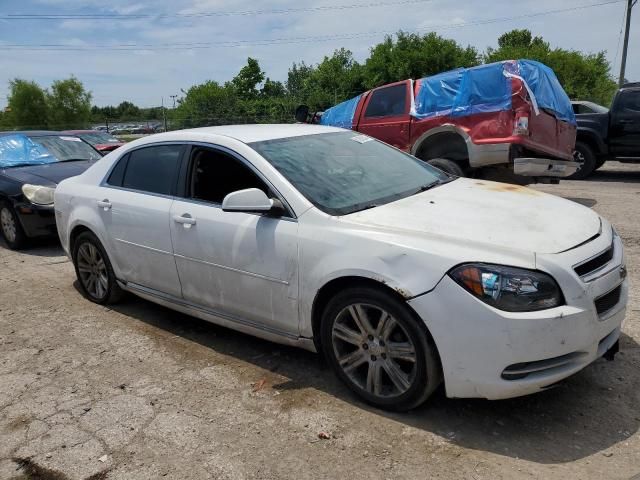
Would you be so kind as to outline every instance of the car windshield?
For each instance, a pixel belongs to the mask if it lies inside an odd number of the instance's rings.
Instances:
[[[109,134],[105,132],[91,132],[81,133],[77,135],[93,145],[99,144],[114,143],[120,143],[120,140]]]
[[[0,168],[16,167],[20,166],[45,164],[68,161],[91,160],[97,160],[102,157],[97,151],[77,137],[62,135],[30,136],[23,134],[0,135]]]
[[[411,156],[367,136],[351,132],[335,132],[286,138],[251,143],[250,146],[258,152],[298,189],[307,199],[323,211],[332,215],[343,215],[395,201],[452,179],[448,175]]]

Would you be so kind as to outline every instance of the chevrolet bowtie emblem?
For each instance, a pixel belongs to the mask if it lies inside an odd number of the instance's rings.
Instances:
[[[627,269],[625,265],[621,266],[619,270],[621,279],[625,279],[627,276]]]

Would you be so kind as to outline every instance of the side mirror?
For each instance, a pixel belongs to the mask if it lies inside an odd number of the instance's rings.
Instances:
[[[296,109],[295,114],[295,120],[301,123],[308,123],[309,107],[305,105],[299,105]]]
[[[265,193],[261,190],[256,188],[250,188],[233,192],[225,196],[222,203],[222,210],[230,212],[270,212],[282,208],[281,201],[269,199]]]

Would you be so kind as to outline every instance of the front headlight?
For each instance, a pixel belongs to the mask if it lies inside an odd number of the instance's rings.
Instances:
[[[55,188],[48,187],[44,186],[26,184],[22,186],[22,191],[25,196],[28,200],[34,204],[41,205],[53,205],[54,201],[54,194]]]
[[[487,304],[504,311],[517,312],[534,311],[552,308],[563,304],[564,300],[560,288],[552,277],[542,272],[504,266],[478,263],[479,264],[463,264],[451,270],[449,274],[455,281],[472,294]]]

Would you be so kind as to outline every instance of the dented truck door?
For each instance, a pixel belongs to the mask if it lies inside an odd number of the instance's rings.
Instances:
[[[410,147],[410,131],[411,121],[410,114],[411,96],[411,81],[407,80],[375,89],[369,93],[356,113],[359,117],[357,130],[378,139],[404,151],[408,151]]]

